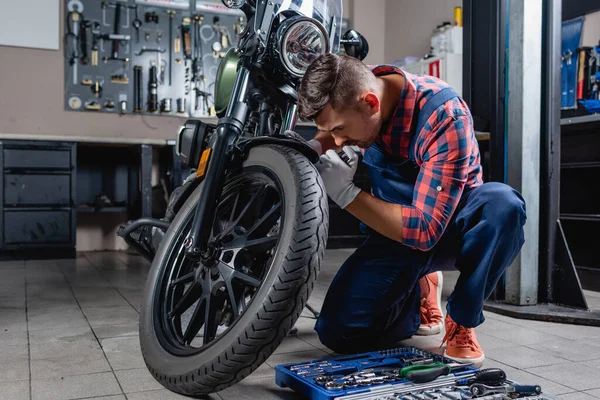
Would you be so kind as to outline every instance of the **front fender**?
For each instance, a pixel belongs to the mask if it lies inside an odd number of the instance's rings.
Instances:
[[[280,135],[273,135],[269,136],[265,136],[248,139],[240,142],[237,146],[245,158],[251,148],[261,145],[271,144],[275,144],[289,147],[301,153],[310,161],[314,164],[319,161],[319,156],[317,152],[307,144],[298,140],[292,139],[286,136]]]

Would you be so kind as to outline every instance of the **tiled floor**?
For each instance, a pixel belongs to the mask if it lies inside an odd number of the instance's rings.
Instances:
[[[137,334],[137,320],[143,287],[149,264],[139,257],[122,253],[90,253],[81,255],[75,260],[0,262],[0,399],[12,400],[27,399],[120,399],[139,400],[184,398],[162,389],[146,370],[141,354]],[[513,319],[487,312],[487,321],[477,329],[479,339],[488,357],[484,367],[498,366],[504,369],[510,378],[521,383],[540,384],[545,391],[569,400],[600,398],[600,328],[561,325]],[[331,353],[321,345],[313,329],[314,321],[306,311],[296,325],[299,329],[298,336],[289,337],[255,373],[240,383],[211,397],[215,399],[276,399],[299,398],[292,391],[278,387],[274,382],[274,366],[278,364],[328,357]],[[329,284],[339,266],[352,251],[327,251],[327,259],[309,303],[319,309]],[[407,343],[438,352],[441,336],[409,339]],[[455,273],[445,273],[445,297],[449,293],[456,278]],[[594,308],[600,308],[600,294],[587,292],[588,301]]]

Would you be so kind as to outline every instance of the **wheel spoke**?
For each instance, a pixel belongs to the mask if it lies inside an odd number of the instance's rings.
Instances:
[[[249,286],[255,287],[256,288],[260,287],[262,281],[247,274],[240,271],[235,271],[233,275],[232,276],[233,279],[237,279],[238,280]]]
[[[189,345],[194,339],[197,334],[204,323],[205,319],[206,307],[206,298],[209,296],[203,295],[196,306],[196,307],[183,336],[184,343]]]
[[[240,314],[240,309],[239,311],[238,303],[235,297],[235,293],[233,290],[232,283],[231,285],[231,280],[227,280],[226,283],[227,289],[229,296],[228,300],[229,300],[232,310],[234,318],[238,318]]]
[[[244,226],[244,218],[252,218],[259,212],[261,207],[263,206],[266,190],[269,186],[263,185],[260,189],[255,192],[247,203],[241,211],[235,220],[228,223],[226,228],[221,233],[218,238],[220,240],[233,231],[236,226]],[[233,215],[236,211],[236,207],[234,207],[230,219],[232,219]],[[237,199],[236,202],[237,205]]]
[[[193,282],[195,275],[195,271],[191,272],[178,278],[170,282],[172,286],[176,286],[181,284],[185,284]]]
[[[217,316],[219,311],[223,306],[225,296],[213,295],[208,295],[206,302],[206,308],[204,324],[204,334],[203,332],[204,340],[204,344],[207,344],[214,340],[216,336],[217,329],[219,325]]]
[[[202,295],[202,287],[200,283],[196,281],[189,286],[186,290],[173,309],[169,314],[169,317],[180,316],[196,302]]]
[[[248,230],[247,234],[248,238],[254,234],[257,236],[263,236],[267,234],[274,225],[278,218],[279,218],[279,214],[276,212],[280,210],[281,203],[277,203],[259,220]]]

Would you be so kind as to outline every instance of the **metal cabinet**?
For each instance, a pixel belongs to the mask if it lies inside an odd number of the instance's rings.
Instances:
[[[0,253],[29,252],[36,249],[46,252],[71,254],[75,252],[75,196],[76,144],[66,142],[15,141],[0,141]]]

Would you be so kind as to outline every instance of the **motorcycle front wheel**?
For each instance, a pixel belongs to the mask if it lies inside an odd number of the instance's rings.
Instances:
[[[328,233],[328,209],[327,196],[321,179],[313,164],[296,151],[282,146],[268,145],[251,149],[240,174],[227,179],[218,206],[210,236],[207,259],[202,262],[193,262],[184,257],[186,239],[190,234],[195,208],[204,186],[200,184],[180,210],[166,233],[152,264],[146,284],[140,315],[140,344],[145,363],[157,381],[173,392],[192,396],[218,392],[242,380],[261,365],[281,343],[300,315],[313,288],[324,255]]]

